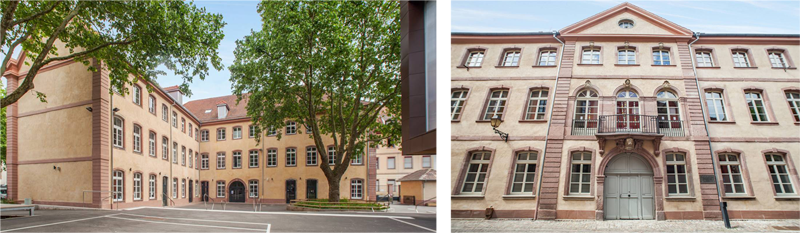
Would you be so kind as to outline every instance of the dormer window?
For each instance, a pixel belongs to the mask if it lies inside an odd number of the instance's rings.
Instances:
[[[633,27],[634,25],[633,21],[628,19],[623,19],[618,22],[619,27],[623,28],[624,29],[628,29]]]
[[[228,109],[226,104],[222,104],[217,106],[218,108],[218,119],[223,119],[227,117]]]

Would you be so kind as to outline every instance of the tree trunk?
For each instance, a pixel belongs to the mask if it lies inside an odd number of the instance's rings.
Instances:
[[[340,198],[340,185],[341,175],[337,175],[339,176],[333,176],[327,177],[327,179],[329,186],[329,192],[328,201],[331,202],[339,202]]]

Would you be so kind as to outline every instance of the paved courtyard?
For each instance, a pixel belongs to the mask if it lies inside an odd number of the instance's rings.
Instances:
[[[622,220],[604,221],[569,220],[559,220],[551,221],[541,220],[537,221],[529,220],[493,220],[471,219],[453,219],[452,224],[452,232],[762,232],[766,231],[781,232],[800,232],[800,220],[759,220],[731,221],[732,229],[726,229],[722,221],[685,220],[679,221],[654,221],[650,220],[640,221],[626,221]],[[780,230],[786,228],[795,230]]]

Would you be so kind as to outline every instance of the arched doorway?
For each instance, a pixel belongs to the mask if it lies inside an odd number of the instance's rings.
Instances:
[[[635,153],[621,153],[610,160],[604,171],[605,178],[603,190],[604,200],[604,219],[616,220],[619,219],[647,219],[651,220],[655,218],[655,194],[653,174],[653,170],[645,159],[641,156]]]
[[[244,184],[240,181],[235,181],[230,184],[230,191],[229,202],[245,202],[245,188]]]

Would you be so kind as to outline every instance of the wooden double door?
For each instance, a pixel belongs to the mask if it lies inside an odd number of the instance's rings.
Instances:
[[[604,218],[615,220],[619,219],[638,220],[643,220],[654,219],[655,211],[653,177],[652,169],[642,157],[636,154],[630,153],[618,155],[610,162],[605,172],[606,176],[603,189],[604,193]]]

